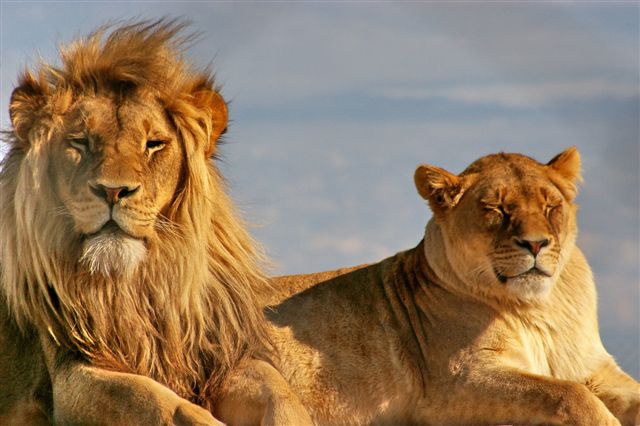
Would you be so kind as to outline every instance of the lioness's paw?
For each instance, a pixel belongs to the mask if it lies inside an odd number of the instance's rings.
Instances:
[[[173,417],[174,426],[223,426],[225,424],[215,419],[210,412],[194,404],[185,401],[177,407]]]

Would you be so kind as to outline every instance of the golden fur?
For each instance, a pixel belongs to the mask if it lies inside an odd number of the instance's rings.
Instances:
[[[40,64],[35,71],[24,71],[12,96],[10,108],[13,130],[7,137],[10,149],[3,162],[0,177],[1,293],[10,307],[6,327],[14,320],[24,331],[11,334],[16,340],[27,333],[48,334],[53,340],[53,366],[60,362],[61,352],[97,367],[149,377],[192,401],[209,408],[227,371],[266,344],[263,315],[257,307],[257,296],[269,286],[260,270],[261,254],[237,217],[212,159],[218,138],[227,126],[227,109],[208,72],[195,70],[181,55],[182,46],[194,38],[180,35],[185,23],[162,20],[101,29],[61,49],[61,66]],[[111,187],[126,188],[114,207],[104,200]],[[0,402],[0,418],[10,408],[6,400]]]
[[[640,385],[622,371],[601,344],[597,325],[595,288],[589,266],[576,245],[575,197],[580,167],[579,153],[572,147],[544,165],[519,154],[498,154],[480,158],[458,176],[432,166],[419,166],[414,178],[419,193],[428,200],[434,216],[427,225],[424,239],[417,247],[374,264],[331,273],[279,278],[268,314],[276,354],[269,360],[275,369],[263,364],[248,363],[229,377],[216,412],[227,424],[419,424],[526,424],[631,425],[640,423]]]

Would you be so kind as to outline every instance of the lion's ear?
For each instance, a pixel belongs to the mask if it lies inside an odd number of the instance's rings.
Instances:
[[[226,130],[228,122],[228,115],[227,104],[221,95],[214,89],[206,87],[201,87],[192,93],[196,108],[208,111],[211,115],[211,130],[209,143],[205,150],[206,157],[210,157],[215,153],[216,143],[221,134]]]
[[[582,180],[580,171],[581,169],[581,162],[580,155],[576,147],[571,147],[557,155],[546,164],[556,175],[560,175],[565,181],[550,176],[554,183],[568,200],[573,200],[577,194],[576,183]]]
[[[40,83],[28,72],[21,76],[18,87],[14,89],[10,99],[9,109],[10,117],[14,132],[20,142],[28,144],[29,131],[33,126],[45,102],[45,91]]]
[[[461,178],[450,173],[443,169],[434,166],[426,165],[421,165],[416,170],[414,176],[415,185],[419,194],[428,201],[431,208],[434,213],[439,214],[456,205],[462,194]]]

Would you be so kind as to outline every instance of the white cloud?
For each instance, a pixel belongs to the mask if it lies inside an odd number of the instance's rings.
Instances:
[[[197,62],[206,64],[214,58],[219,79],[225,86],[225,94],[245,106],[256,105],[269,107],[310,97],[365,92],[380,86],[399,91],[407,83],[411,90],[418,84],[431,88],[454,82],[466,83],[512,81],[514,77],[524,80],[615,78],[637,71],[637,20],[627,25],[605,26],[594,18],[585,21],[583,15],[588,7],[488,5],[397,4],[345,4],[335,5],[195,3],[131,4],[125,11],[102,2],[69,5],[36,3],[6,5],[3,20],[3,82],[12,81],[25,57],[40,49],[48,57],[53,57],[56,41],[66,41],[105,20],[126,16],[183,15],[195,19],[195,29],[203,31],[203,39],[189,54]],[[73,19],[79,13],[82,17],[75,26],[59,27],[60,19]],[[509,96],[497,94],[508,98],[506,105],[520,105],[523,101],[516,95]],[[11,87],[4,87],[0,98],[5,106]],[[485,92],[475,95],[481,99],[492,93]],[[625,33],[617,27],[632,29]]]
[[[269,15],[269,24],[251,29],[242,46],[227,50],[221,74],[229,94],[244,105],[272,106],[316,96],[369,92],[374,87],[402,88],[405,83],[412,89],[420,85],[435,88],[454,82],[467,83],[513,81],[514,77],[524,82],[558,80],[564,86],[578,77],[578,84],[601,78],[615,79],[622,75],[631,75],[637,68],[637,44],[635,35],[603,30],[595,23],[584,24],[577,16],[577,8],[549,7],[498,7],[480,6],[449,7],[434,4],[409,7],[382,5],[377,7],[349,6],[334,8],[292,8],[279,15]],[[513,96],[508,105],[523,103]]]
[[[308,244],[311,249],[320,253],[325,252],[333,252],[339,255],[348,256],[366,261],[368,259],[380,260],[385,257],[394,254],[393,250],[379,243],[376,243],[373,238],[368,238],[364,236],[355,234],[339,236],[319,234],[311,239]]]
[[[469,104],[495,105],[508,108],[538,107],[549,103],[561,101],[592,101],[610,98],[619,99],[633,98],[640,96],[640,89],[637,84],[632,84],[601,79],[588,79],[575,81],[547,81],[540,83],[477,85],[464,85],[442,88],[391,88],[379,90],[378,94],[386,98],[398,100],[418,100],[441,99]]]

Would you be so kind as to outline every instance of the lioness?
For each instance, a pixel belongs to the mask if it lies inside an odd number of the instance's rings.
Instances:
[[[291,394],[300,399],[315,424],[363,424],[538,423],[592,425],[630,425],[640,423],[640,385],[619,368],[600,342],[596,314],[596,292],[590,268],[576,244],[576,182],[580,177],[580,157],[576,148],[570,148],[544,165],[520,154],[493,154],[473,162],[459,177],[434,166],[422,165],[415,171],[415,184],[420,195],[428,201],[434,215],[419,246],[372,265],[331,274],[281,278],[278,286],[284,289],[267,313],[277,354],[270,361],[282,376],[260,372],[250,366],[230,377],[216,412],[228,424],[255,424],[259,423],[300,424],[309,420],[287,410],[288,401],[281,398],[284,377]],[[294,291],[314,282],[318,285],[291,296]]]

